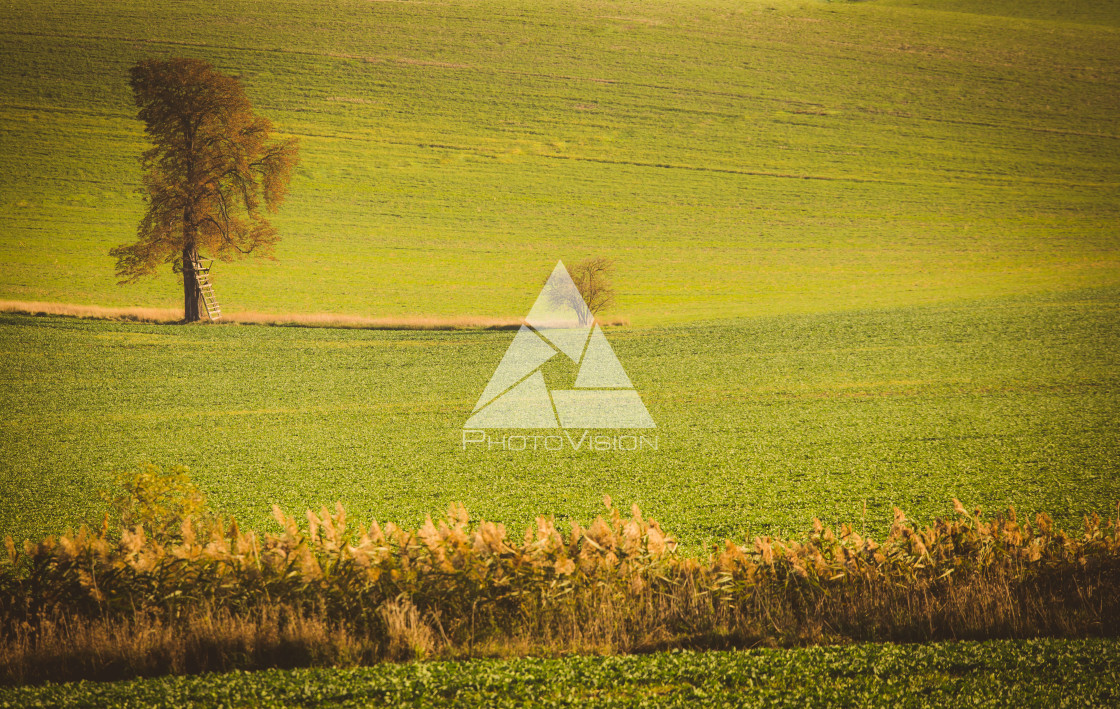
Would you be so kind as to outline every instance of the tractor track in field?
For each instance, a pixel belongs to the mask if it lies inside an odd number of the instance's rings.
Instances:
[[[27,37],[127,42],[157,45],[183,46],[255,53],[279,53],[312,57],[360,60],[370,63],[391,63],[403,66],[418,66],[444,70],[462,71],[563,81],[597,83],[689,95],[726,98],[741,101],[754,101],[774,104],[840,111],[856,111],[864,115],[887,116],[904,120],[927,122],[944,125],[961,125],[1001,131],[1020,131],[1044,134],[1115,140],[1120,140],[1120,134],[1082,131],[1070,129],[975,120],[966,120],[920,115],[897,111],[885,111],[869,106],[827,106],[821,103],[738,91],[726,91],[608,78],[558,73],[503,69],[461,63],[388,55],[382,56],[335,52],[224,45],[208,43],[102,35],[23,32],[0,32],[0,36],[23,36]],[[792,177],[799,179],[836,179],[827,177],[760,173],[761,176]]]

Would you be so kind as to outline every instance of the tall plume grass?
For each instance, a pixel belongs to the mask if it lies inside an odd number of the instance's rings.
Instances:
[[[353,521],[341,506],[308,513],[301,522],[274,507],[279,532],[260,534],[204,512],[187,512],[169,532],[167,499],[196,500],[189,495],[154,496],[159,520],[148,525],[133,505],[130,526],[107,519],[101,527],[18,545],[8,537],[0,564],[0,681],[12,683],[281,666],[368,663],[389,659],[581,652],[637,652],[676,647],[719,648],[865,640],[919,641],[954,638],[1114,635],[1120,628],[1120,520],[1087,516],[1080,534],[1063,533],[1044,513],[1022,521],[1014,510],[989,518],[954,501],[954,517],[919,528],[897,510],[889,535],[879,543],[845,525],[833,530],[816,521],[803,539],[729,541],[702,559],[680,555],[672,536],[635,506],[624,515],[606,498],[606,513],[585,527],[541,517],[520,536],[510,535],[502,524],[474,520],[458,505],[416,529]],[[160,480],[150,468],[132,480],[149,486]]]

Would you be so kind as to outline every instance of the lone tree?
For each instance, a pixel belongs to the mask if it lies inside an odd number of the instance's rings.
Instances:
[[[183,274],[185,322],[199,321],[201,295],[195,268],[201,250],[226,262],[244,254],[268,255],[280,236],[262,213],[262,207],[275,213],[285,196],[291,173],[299,158],[296,139],[275,140],[271,122],[254,114],[240,82],[215,70],[207,61],[185,58],[140,60],[130,71],[130,83],[145,131],[153,146],[142,155],[143,189],[148,210],[139,225],[137,242],[112,248],[109,254],[117,259],[116,272],[122,285],[154,273],[161,264],[171,263],[174,272]]]
[[[549,294],[551,302],[555,305],[567,305],[575,311],[582,325],[589,325],[597,314],[614,304],[615,291],[609,278],[613,275],[614,261],[605,257],[591,257],[583,260],[567,269],[579,293],[573,293],[568,289],[551,288]]]

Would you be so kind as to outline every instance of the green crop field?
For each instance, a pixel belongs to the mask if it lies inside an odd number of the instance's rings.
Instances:
[[[0,314],[0,536],[33,537],[100,520],[112,473],[144,461],[187,466],[215,509],[265,529],[273,502],[293,513],[341,500],[354,517],[415,525],[460,500],[475,515],[521,528],[539,514],[588,522],[608,493],[620,507],[636,502],[695,554],[726,537],[804,533],[814,516],[884,533],[895,505],[923,522],[948,513],[953,496],[988,510],[1046,511],[1070,528],[1086,513],[1116,514],[1120,479],[1120,4],[1085,0],[796,0],[372,2],[353,0],[122,2],[12,0],[0,6],[0,300],[157,307],[182,305],[182,287],[170,270],[133,286],[117,286],[108,249],[132,240],[143,209],[137,158],[146,145],[127,84],[128,69],[141,57],[197,56],[242,79],[257,111],[300,142],[302,159],[277,222],[283,238],[273,260],[215,264],[213,281],[224,312],[514,318],[525,316],[557,258],[613,257],[618,295],[607,336],[656,423],[656,450],[530,451],[463,449],[462,426],[514,335],[508,331],[389,331],[250,326],[175,326]],[[635,702],[653,683],[666,703],[726,698],[746,676],[759,699],[886,703],[895,692],[965,691],[982,702],[1042,702],[1017,694],[1028,681],[1040,692],[1108,703],[1116,664],[1114,640],[836,649],[451,665],[246,675],[114,685],[0,690],[0,706],[61,703],[292,705],[346,699],[361,704],[450,700],[491,706],[496,684],[517,676],[525,685],[502,697],[612,705]],[[574,370],[549,363],[549,385],[570,384]]]
[[[263,524],[273,502],[295,512],[340,500],[355,514],[414,525],[460,500],[476,515],[522,527],[540,513],[586,521],[600,511],[604,492],[626,507],[634,501],[690,545],[753,533],[803,533],[815,514],[828,521],[861,521],[866,502],[868,529],[883,531],[896,504],[920,520],[948,513],[952,496],[989,509],[1047,510],[1074,527],[1090,509],[1106,514],[1120,497],[1116,392],[1120,383],[1120,291],[1105,288],[1055,296],[1008,297],[953,306],[922,306],[821,315],[776,316],[644,329],[611,329],[609,338],[656,421],[657,451],[516,451],[463,449],[461,431],[473,405],[514,335],[510,331],[433,333],[250,326],[188,327],[0,316],[0,342],[6,365],[0,385],[7,407],[0,450],[7,494],[0,498],[0,533],[28,534],[101,518],[91,490],[110,485],[110,469],[145,460],[187,464],[218,509]],[[554,388],[573,374],[559,367],[545,374]]]
[[[1041,641],[852,646],[739,652],[678,653],[610,658],[529,659],[393,665],[347,670],[298,670],[151,679],[114,684],[86,683],[0,690],[0,707],[69,706],[171,707],[250,706],[266,708],[320,706],[357,707],[447,705],[489,707],[597,707],[652,706],[693,707],[850,706],[873,707],[968,705],[986,707],[1027,706],[1107,706],[1117,702],[1120,677],[1120,646],[1109,640],[1045,640]]]

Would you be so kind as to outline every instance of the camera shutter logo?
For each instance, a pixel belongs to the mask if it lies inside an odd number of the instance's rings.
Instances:
[[[594,319],[563,263],[558,262],[532,308],[474,407],[472,415],[464,425],[464,429],[511,428],[654,428],[655,424],[601,329]],[[566,356],[580,366],[573,389],[548,390],[540,367],[558,354]]]

